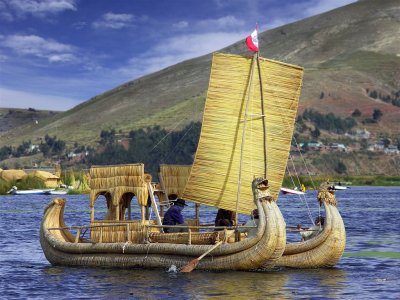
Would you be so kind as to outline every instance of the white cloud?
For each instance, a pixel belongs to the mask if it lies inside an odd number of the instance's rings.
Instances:
[[[7,7],[5,3],[0,1],[0,20],[9,21],[13,21],[14,19],[12,15],[8,10],[7,12]]]
[[[80,30],[86,27],[87,26],[87,22],[81,21],[77,22],[76,22],[72,24],[72,27],[78,30]]]
[[[8,56],[4,54],[0,51],[0,63],[4,62],[8,60]],[[0,39],[1,41],[1,36]]]
[[[188,27],[189,25],[190,24],[186,21],[180,21],[180,22],[173,24],[172,27],[178,29],[183,29]]]
[[[28,14],[38,17],[44,17],[48,15],[56,14],[67,10],[71,10],[76,11],[77,9],[76,4],[77,0],[9,0],[8,5],[12,12],[18,15],[18,16],[22,16]]]
[[[233,16],[225,16],[220,18],[214,19],[207,19],[199,21],[197,25],[202,28],[208,28],[214,30],[218,30],[220,29],[225,30],[233,28],[239,28],[243,26],[244,22],[240,20]]]
[[[41,37],[34,35],[9,35],[11,36],[4,37],[2,42],[3,46],[11,49],[15,52],[21,55],[28,55],[47,59],[50,62],[69,62],[77,60],[77,59],[74,55],[75,50],[73,46],[65,44],[49,39],[45,39]]]
[[[18,91],[4,88],[0,88],[0,107],[17,108],[30,108],[49,110],[55,110],[62,111],[70,109],[80,103],[75,99],[68,98],[57,96],[43,94],[31,93],[22,91]]]
[[[93,22],[92,26],[95,28],[103,28],[116,29],[120,29],[126,27],[132,26],[132,21],[134,20],[134,16],[130,14],[117,14],[110,12],[103,15],[99,21]]]
[[[157,71],[185,60],[204,55],[221,49],[243,38],[248,33],[240,32],[232,32],[228,33],[224,32],[214,32],[210,33],[181,35],[177,36],[161,41],[163,43],[158,44],[147,52],[138,57],[135,57],[131,59],[126,67],[120,69],[116,71],[125,76],[132,78],[136,78]]]

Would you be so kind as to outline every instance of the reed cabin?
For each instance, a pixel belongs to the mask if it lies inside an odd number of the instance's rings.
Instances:
[[[130,164],[126,165],[104,166],[95,166],[90,169],[90,206],[91,210],[90,235],[90,241],[97,243],[131,242],[139,244],[153,242],[163,243],[202,244],[213,244],[227,235],[227,230],[215,231],[214,224],[199,224],[199,204],[195,204],[195,219],[184,218],[189,227],[188,232],[176,233],[163,233],[162,219],[166,210],[169,206],[171,199],[175,199],[182,195],[189,175],[191,166],[171,165],[160,165],[159,183],[152,182],[152,176],[144,172],[144,164]],[[95,205],[99,198],[105,198],[108,210],[102,219],[95,219]],[[134,205],[140,206],[140,219],[134,219],[132,212]],[[160,207],[159,212],[154,197],[159,199]],[[201,228],[209,228],[208,232],[200,232]],[[150,215],[150,208],[154,213]]]

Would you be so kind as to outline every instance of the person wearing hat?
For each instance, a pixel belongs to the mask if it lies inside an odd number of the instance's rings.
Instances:
[[[254,209],[252,212],[252,218],[244,224],[244,227],[255,227],[253,228],[240,228],[237,230],[241,233],[246,233],[248,238],[253,237],[257,235],[258,226],[259,222],[259,214],[257,209]]]
[[[312,226],[307,229],[303,229],[300,223],[299,225],[298,223],[297,228],[301,231],[299,232],[302,238],[302,241],[306,241],[312,238],[317,236],[322,231],[324,224],[325,219],[323,216],[319,216],[314,220],[315,225]]]
[[[173,204],[164,215],[163,223],[161,224],[166,225],[187,225],[185,222],[181,212],[183,212],[182,211],[186,205],[185,200],[179,198],[174,201],[173,200]],[[189,230],[186,228],[181,228],[165,227],[163,229],[165,233],[168,233],[185,232]]]

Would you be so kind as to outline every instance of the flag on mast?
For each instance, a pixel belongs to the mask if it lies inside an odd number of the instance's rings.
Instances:
[[[258,34],[258,25],[256,25],[256,29],[246,38],[246,44],[249,50],[253,52],[257,52],[259,51]]]

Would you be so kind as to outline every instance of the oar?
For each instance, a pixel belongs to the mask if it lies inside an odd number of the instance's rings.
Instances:
[[[194,269],[196,268],[199,263],[199,261],[203,258],[208,254],[218,247],[233,234],[234,230],[233,232],[226,236],[226,238],[216,243],[214,246],[207,250],[207,251],[197,258],[191,261],[180,269],[179,271],[182,272],[190,272]]]
[[[223,240],[217,243],[203,254],[197,258],[191,261],[180,269],[180,272],[190,272],[194,269],[196,268],[199,263],[200,260],[223,243]]]

